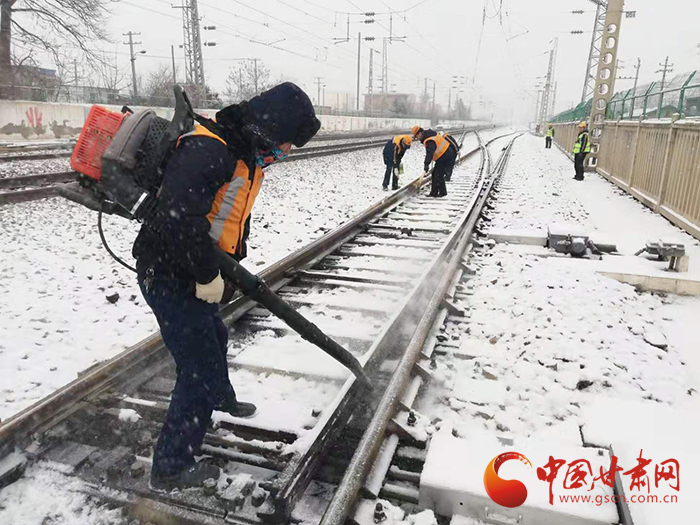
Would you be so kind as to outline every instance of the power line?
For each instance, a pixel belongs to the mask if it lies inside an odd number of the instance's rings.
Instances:
[[[304,29],[296,26],[286,21],[269,14],[256,8],[250,6],[244,3],[239,0],[229,0],[270,18],[284,24],[289,26],[297,30],[307,34],[322,41],[326,44],[328,43],[326,40],[314,33]]]
[[[328,21],[320,18],[299,8],[288,3],[282,0],[275,0],[275,1],[302,13],[307,16],[314,18],[324,23],[324,24],[333,25]],[[334,26],[334,30],[338,28]]]

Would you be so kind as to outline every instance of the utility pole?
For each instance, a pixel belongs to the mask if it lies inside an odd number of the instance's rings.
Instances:
[[[641,66],[641,60],[638,56],[637,63],[635,67],[636,71],[634,77],[630,77],[624,76],[617,77],[617,80],[634,80],[634,86],[632,90],[632,104],[630,112],[630,116],[632,117],[634,116],[635,102],[635,97],[637,89],[639,77]]]
[[[609,101],[614,94],[616,75],[615,67],[620,40],[622,16],[624,8],[624,0],[608,0],[604,25],[604,34],[601,40],[601,51],[603,55],[598,62],[598,66],[591,112],[590,130],[591,153],[587,161],[589,166],[597,166],[606,115]]]
[[[435,119],[437,122],[436,115],[436,83],[437,82],[433,81],[433,86],[432,107],[432,119]]]
[[[356,106],[358,112],[360,109],[360,83],[361,61],[361,32],[358,32],[358,49],[357,72],[357,97]]]
[[[258,86],[259,82],[258,73],[258,69],[257,64],[258,60],[259,59],[256,58],[252,59],[254,63],[254,87],[255,95],[258,95]]]
[[[315,77],[317,85],[317,105],[321,107],[321,85],[323,78],[324,77]]]
[[[558,44],[558,38],[555,38],[553,42],[553,46],[550,53],[548,68],[544,90],[538,118],[538,125],[542,128],[548,118],[550,110],[550,103],[553,86],[553,78],[555,69]]]
[[[371,47],[369,50],[369,66],[368,85],[369,107],[369,112],[370,116],[372,115],[373,105],[373,59],[374,51]]]
[[[141,33],[136,33],[129,31],[128,33],[124,33],[123,36],[129,36],[129,42],[124,42],[124,45],[129,45],[130,51],[130,55],[132,74],[132,86],[133,103],[136,104],[138,97],[138,91],[136,71],[135,65],[136,57],[134,51],[134,45],[140,45],[142,42],[133,42],[133,36],[137,36]],[[143,51],[139,52],[143,54]]]
[[[662,73],[662,78],[661,82],[660,91],[663,91],[666,84],[666,77],[667,73],[673,73],[673,68],[675,64],[669,64],[669,57],[667,56],[664,63],[658,65],[662,67],[662,69],[656,71],[656,73]]]
[[[388,45],[388,41],[386,37],[383,40],[382,63],[382,93],[385,94],[388,92]]]
[[[78,80],[78,73],[77,60],[78,59],[74,60],[74,83],[76,88],[77,88],[79,83]]]
[[[177,84],[176,71],[175,58],[174,45],[171,45],[172,66],[173,74],[173,85]]]
[[[181,5],[172,7],[182,9],[183,31],[184,43],[186,80],[188,84],[193,84],[199,86],[202,90],[202,96],[204,96],[204,91],[205,83],[201,40],[197,0],[181,0]]]

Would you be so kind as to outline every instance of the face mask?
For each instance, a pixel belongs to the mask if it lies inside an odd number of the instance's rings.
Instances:
[[[284,159],[289,155],[279,148],[275,148],[271,150],[258,150],[256,156],[256,165],[263,168],[272,164],[277,161]]]

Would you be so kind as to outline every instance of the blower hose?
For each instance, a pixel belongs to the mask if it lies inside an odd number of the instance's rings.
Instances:
[[[137,273],[136,269],[131,266],[124,261],[114,253],[108,245],[103,231],[102,224],[102,217],[103,213],[104,201],[103,201],[100,206],[98,214],[98,231],[103,245],[107,252],[120,264],[132,272]]]

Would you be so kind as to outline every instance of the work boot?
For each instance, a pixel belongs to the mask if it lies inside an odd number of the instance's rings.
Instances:
[[[227,400],[215,407],[215,410],[225,412],[234,417],[243,418],[249,418],[255,416],[257,413],[257,406],[251,403],[241,402],[234,399],[232,400]]]
[[[383,191],[387,191],[389,190],[388,186],[382,186]]]
[[[208,479],[218,480],[220,473],[219,467],[202,462],[196,464],[175,474],[164,476],[157,476],[152,473],[150,479],[149,486],[152,490],[159,491],[170,491],[176,489],[199,488]]]
[[[398,185],[394,185],[393,187],[392,185],[392,190],[398,190],[399,188],[399,186]]]

